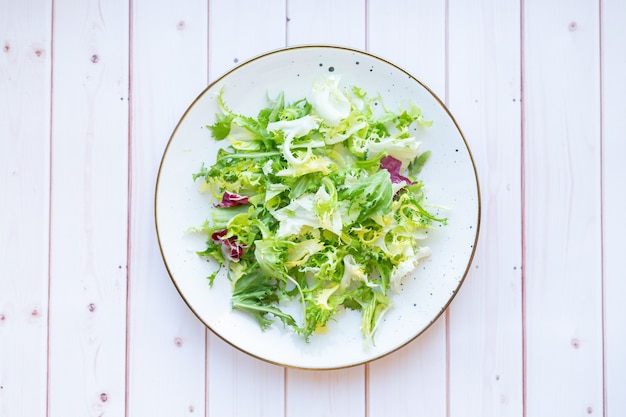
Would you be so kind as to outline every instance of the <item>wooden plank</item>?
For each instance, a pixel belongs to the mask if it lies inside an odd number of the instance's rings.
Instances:
[[[597,2],[579,1],[564,2],[528,0],[524,2],[524,183],[525,283],[526,415],[603,415],[602,332],[602,307],[600,118],[599,11]]]
[[[365,49],[366,37],[366,9],[364,0],[346,0],[342,1],[324,0],[313,1],[299,0],[292,0],[287,2],[287,43],[291,45],[314,44],[325,44],[336,45],[361,49]]]
[[[374,0],[369,2],[368,15],[368,51],[384,58],[390,59],[395,64],[403,68],[429,87],[443,101],[446,96],[446,2],[442,0],[435,1],[419,0],[392,0],[388,1]]]
[[[445,315],[417,339],[401,349],[369,365],[367,397],[368,412],[371,417],[386,416],[446,415],[447,404],[446,339],[446,324]]]
[[[128,340],[128,393],[127,416],[142,416],[205,415],[205,328],[187,307],[173,286],[161,259],[154,226],[154,188],[160,160],[166,144],[176,124],[187,107],[206,85],[207,63],[207,4],[199,1],[156,2],[145,0],[133,0],[131,14],[131,159],[132,196],[130,218],[130,244]]]
[[[222,416],[245,416],[258,415],[260,409],[263,415],[278,417],[284,415],[284,369],[251,357],[237,350],[209,331],[208,337],[207,376],[207,408],[209,415]],[[209,79],[213,81],[227,71],[246,60],[270,50],[285,46],[285,0],[275,0],[264,2],[237,1],[209,2]],[[223,34],[229,34],[225,43]]]
[[[522,260],[521,203],[520,15],[519,2],[491,0],[476,1],[450,0],[449,5],[449,106],[463,130],[474,157],[481,186],[482,215],[479,242],[471,270],[449,313],[449,416],[523,416],[522,290],[521,271]]]
[[[254,2],[242,0],[233,0],[229,1],[214,1],[209,3],[209,79],[214,80],[235,66],[247,60],[265,52],[284,47],[285,43],[286,0],[269,0],[261,2]]]
[[[49,176],[51,56],[51,28],[52,14],[49,2],[43,2],[34,8],[19,0],[3,1],[0,5],[0,161],[0,189],[2,193],[0,208],[0,234],[2,241],[0,248],[0,416],[7,417],[17,415],[45,415],[46,407],[48,279]]]
[[[605,398],[605,415],[610,416],[626,415],[626,398],[623,394],[626,383],[626,329],[623,322],[626,315],[626,283],[623,264],[623,237],[626,230],[626,218],[623,214],[626,210],[626,198],[624,192],[624,183],[626,183],[626,166],[623,162],[623,157],[626,153],[626,142],[623,138],[626,127],[626,100],[626,77],[626,38],[624,34],[623,18],[626,14],[626,2],[613,0],[605,0],[602,4],[601,50],[602,54],[602,159],[603,199],[603,225],[604,315],[604,350],[605,362],[604,367],[606,387]]]
[[[291,417],[318,415],[362,416],[365,412],[366,404],[365,398],[366,372],[364,365],[347,369],[313,372],[294,369],[287,370],[286,385],[285,413]],[[287,2],[287,45],[318,44],[330,44],[365,49],[366,43],[366,18],[365,2],[358,0],[335,2],[328,0],[313,2],[297,0]]]
[[[369,413],[371,417],[386,416],[446,415],[446,329],[445,315],[417,340],[397,352],[369,365],[368,400]],[[431,88],[443,101],[446,87],[445,70],[446,9],[444,1],[424,1],[395,0],[391,1],[370,1],[368,13],[368,50],[402,67]]]
[[[367,415],[365,409],[366,405],[365,388],[364,366],[358,366],[347,369],[322,371],[289,370],[287,376],[286,403],[286,416],[331,416],[354,417]]]
[[[282,367],[263,362],[244,353],[234,348],[223,341],[218,337],[214,336],[209,340],[208,359],[208,416],[251,416],[255,415],[280,416],[284,415],[284,402],[285,398],[284,379],[285,371]]]
[[[52,150],[50,279],[49,416],[81,415],[94,410],[116,414],[124,413],[125,404],[125,366],[127,198],[128,59],[128,1],[121,0],[100,5],[95,1],[84,2],[79,5],[69,1],[54,2],[53,43]]]

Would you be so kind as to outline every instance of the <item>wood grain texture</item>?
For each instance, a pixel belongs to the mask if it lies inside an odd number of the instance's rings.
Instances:
[[[525,194],[524,215],[525,250],[526,406],[527,415],[603,415],[602,333],[601,192],[600,137],[599,16],[598,3],[583,1],[563,2],[526,0],[524,4],[524,166]]]
[[[49,203],[49,181],[51,58],[51,8],[47,2],[34,9],[18,0],[0,2],[0,417],[8,417],[18,415],[44,415],[46,410],[47,386],[47,346]]]
[[[125,412],[125,366],[127,201],[128,51],[128,2],[121,0],[102,5],[95,1],[84,2],[58,1],[54,3],[53,49],[51,215],[50,279],[49,416],[77,415],[106,412],[117,414]]]
[[[211,82],[238,64],[265,52],[280,48],[285,46],[286,0],[271,0],[260,2],[253,2],[242,0],[234,0],[230,1],[209,1],[209,74]]]
[[[399,351],[369,365],[368,402],[370,417],[383,416],[445,415],[447,406],[446,324],[444,315],[431,328],[417,339]],[[444,100],[446,86],[446,68],[445,44],[446,36],[446,11],[445,2],[395,0],[391,1],[370,1],[368,13],[368,51],[397,64],[424,83]],[[392,26],[403,30],[391,30]]]
[[[207,396],[207,408],[209,416],[251,416],[255,415],[274,416],[283,416],[285,411],[285,386],[284,381],[285,369],[279,366],[263,362],[240,351],[223,341],[218,336],[212,336],[209,341],[207,379],[208,383]]]
[[[301,0],[287,0],[287,35],[286,40],[289,45],[318,44],[326,44],[365,49],[366,37],[366,13],[365,0],[346,0],[342,1],[320,0],[314,2]]]
[[[481,189],[482,218],[478,246],[470,273],[449,311],[449,388],[450,416],[523,416],[522,292],[521,273],[522,262],[521,197],[520,22],[518,2],[449,0],[449,106],[464,132],[476,163]]]
[[[624,185],[626,181],[626,166],[623,162],[623,157],[626,153],[626,142],[623,137],[626,130],[626,77],[626,38],[623,34],[623,18],[626,14],[626,2],[612,0],[605,0],[602,4],[602,24],[601,33],[602,45],[602,138],[603,226],[604,324],[605,412],[607,416],[615,416],[626,415],[626,398],[623,393],[626,386],[626,326],[623,321],[626,316],[626,276],[623,265],[624,253],[623,237],[626,231],[626,197],[624,193]]]
[[[165,269],[158,247],[154,222],[154,191],[159,164],[166,144],[176,124],[187,107],[206,85],[207,63],[207,6],[205,2],[192,1],[160,2],[133,0],[131,12],[131,173],[130,247],[128,334],[128,393],[127,416],[168,416],[205,415],[205,328],[191,312],[175,289]]]
[[[369,417],[384,416],[446,415],[447,402],[446,323],[443,315],[440,320],[433,325],[417,339],[408,345],[384,358],[369,364],[367,396]]]
[[[348,369],[321,371],[295,370],[289,370],[287,376],[287,391],[285,408],[287,416],[318,416],[331,417],[335,416],[356,417],[366,415],[365,384],[365,366],[356,366]]]
[[[390,61],[406,70],[428,87],[443,101],[446,96],[446,21],[447,17],[446,2],[442,0],[432,1],[416,0],[370,0],[367,15],[368,51]]]

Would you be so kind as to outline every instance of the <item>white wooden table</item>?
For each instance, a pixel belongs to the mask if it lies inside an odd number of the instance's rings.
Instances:
[[[0,417],[142,416],[385,416],[512,417],[626,416],[626,270],[624,263],[626,157],[626,2],[622,0],[309,0],[228,1],[224,0],[0,0]],[[396,353],[367,365],[332,371],[289,370],[246,356],[207,331],[182,301],[166,273],[156,240],[153,212],[154,187],[160,157],[171,132],[187,106],[207,84],[239,62],[282,46],[313,43],[341,45],[366,50],[396,63],[419,78],[444,100],[461,125],[473,153],[481,182],[483,216],[478,249],[468,279],[444,316],[423,335]]]

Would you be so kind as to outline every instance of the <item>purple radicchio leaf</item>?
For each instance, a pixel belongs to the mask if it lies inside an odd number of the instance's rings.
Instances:
[[[249,200],[247,196],[242,196],[238,194],[225,191],[222,197],[222,201],[215,206],[218,207],[233,207],[241,205],[248,204]]]
[[[402,165],[401,161],[397,159],[392,156],[387,156],[381,159],[380,164],[381,169],[386,169],[390,174],[391,179],[392,183],[399,183],[403,181],[408,185],[413,183],[410,179],[400,174],[401,165]]]
[[[217,243],[222,243],[222,252],[225,258],[226,258],[237,263],[243,254],[243,250],[246,246],[239,243],[236,236],[225,237],[227,236],[229,230],[225,229],[223,230],[214,232],[211,236],[211,239]]]

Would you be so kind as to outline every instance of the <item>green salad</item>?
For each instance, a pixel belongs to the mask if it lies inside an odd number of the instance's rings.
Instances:
[[[361,331],[367,341],[371,342],[382,317],[391,307],[390,294],[401,290],[402,281],[430,252],[424,241],[435,223],[445,224],[446,219],[435,216],[426,206],[424,187],[418,175],[430,152],[420,152],[419,133],[431,125],[416,105],[407,103],[395,111],[386,108],[381,95],[371,96],[359,87],[341,87],[338,75],[313,82],[310,94],[294,102],[286,102],[284,92],[269,101],[256,117],[245,116],[230,109],[220,93],[217,98],[221,111],[214,124],[207,126],[215,140],[230,143],[218,151],[215,164],[203,165],[192,177],[210,197],[206,223],[195,229],[208,235],[206,249],[198,255],[216,260],[221,267],[208,278],[211,286],[221,268],[226,268],[232,289],[232,308],[251,314],[264,330],[279,320],[309,342],[313,334],[324,334],[329,321],[344,309],[358,310],[362,316]],[[284,305],[297,305],[297,314],[288,314]]]

